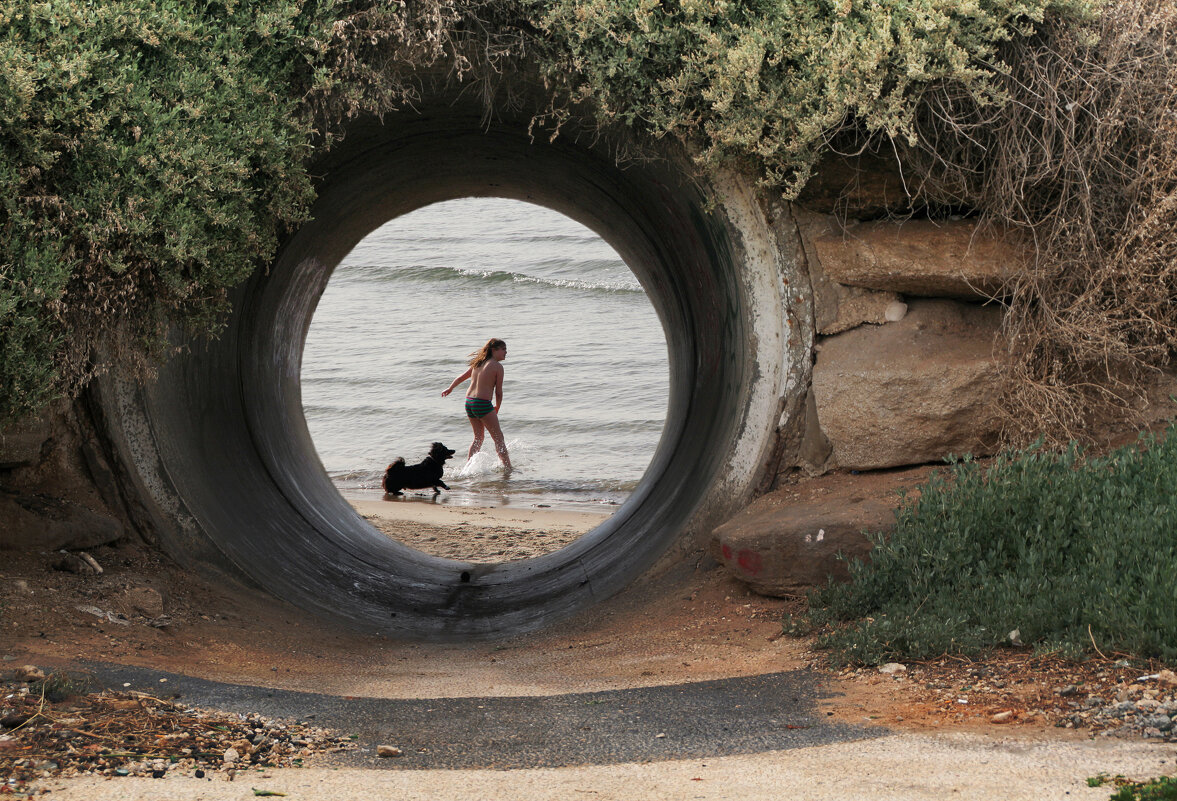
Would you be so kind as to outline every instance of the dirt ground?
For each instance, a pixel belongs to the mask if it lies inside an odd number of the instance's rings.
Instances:
[[[756,596],[705,553],[548,631],[492,642],[432,646],[360,634],[308,618],[299,610],[253,590],[215,587],[145,546],[125,543],[92,550],[101,574],[60,570],[61,553],[5,553],[0,573],[0,674],[27,663],[51,669],[93,661],[143,666],[215,680],[295,690],[390,698],[554,694],[678,683],[809,668],[826,671],[830,694],[825,711],[831,718],[919,732],[951,730],[1036,737],[1092,736],[1090,729],[1064,729],[1075,702],[1059,689],[1073,684],[1108,697],[1124,696],[1141,670],[1118,663],[1118,655],[1080,665],[1032,657],[1027,651],[1010,649],[980,662],[949,658],[909,665],[891,675],[874,668],[839,671],[828,667],[826,654],[815,649],[813,638],[783,634],[782,616],[803,610],[803,600]],[[443,546],[453,556],[470,526],[429,526],[418,520],[412,535],[400,524],[384,520],[386,532],[429,550]],[[527,541],[518,521],[513,529],[484,525],[470,547],[518,559],[511,544]],[[894,492],[892,476],[847,476],[867,495],[874,479],[879,492]],[[559,538],[576,536],[568,524],[561,526]]]
[[[1092,732],[1057,728],[1069,710],[1059,687],[1079,684],[1113,693],[1141,672],[1108,660],[1076,666],[1011,651],[978,663],[948,658],[907,667],[894,676],[873,669],[831,671],[810,638],[782,635],[781,616],[800,602],[755,596],[704,555],[659,585],[627,593],[552,631],[502,641],[464,645],[423,645],[346,632],[308,620],[297,610],[247,590],[231,594],[205,584],[151,551],[127,545],[93,552],[104,573],[95,576],[54,570],[59,554],[8,555],[0,582],[0,671],[31,663],[49,669],[89,661],[139,665],[224,681],[339,694],[384,697],[432,697],[552,694],[695,681],[812,667],[829,671],[827,714],[836,719],[915,731],[959,730],[1007,735],[1090,736]],[[149,608],[158,597],[164,609]]]

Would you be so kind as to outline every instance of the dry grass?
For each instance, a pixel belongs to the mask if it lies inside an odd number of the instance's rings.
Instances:
[[[1010,350],[1003,401],[1009,441],[1020,445],[1042,434],[1052,442],[1080,439],[1094,419],[1118,415],[1144,398],[1149,376],[1169,365],[1177,340],[1177,194],[1177,6],[1169,0],[1113,0],[1094,29],[1048,22],[1036,36],[1006,45],[1008,102],[1000,107],[979,107],[945,86],[927,94],[919,124],[920,141],[901,155],[912,174],[925,178],[918,190],[932,205],[976,207],[985,220],[1027,241],[1032,261],[1007,286],[1006,341]]]

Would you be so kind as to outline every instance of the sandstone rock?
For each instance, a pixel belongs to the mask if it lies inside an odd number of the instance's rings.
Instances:
[[[41,549],[50,550],[91,548],[120,539],[125,533],[123,525],[112,517],[67,500],[37,496],[0,493],[0,519],[5,523],[0,529],[0,549],[21,550]]]
[[[815,400],[812,392],[808,392],[804,409],[804,421],[802,437],[798,447],[798,457],[801,465],[808,473],[813,474],[821,472],[827,463],[832,452],[830,444],[820,427]]]
[[[872,547],[863,530],[875,532],[890,530],[894,524],[894,509],[900,501],[897,494],[883,498],[858,497],[850,487],[812,500],[793,500],[787,488],[760,497],[739,514],[716,529],[714,533],[721,561],[755,592],[772,596],[793,596],[825,584],[830,577],[843,581],[849,578],[846,562],[838,558],[839,552],[847,557],[866,557]]]
[[[862,219],[878,217],[889,213],[900,214],[909,212],[913,206],[913,199],[909,194],[896,160],[893,156],[885,157],[869,153],[851,156],[829,153],[821,159],[815,168],[812,177],[800,193],[796,202],[801,207],[819,213],[836,214],[840,217]]]
[[[904,320],[879,327],[862,327],[824,340],[813,370],[812,387],[821,428],[832,445],[834,463],[844,468],[865,470],[938,461],[950,453],[981,455],[992,451],[999,425],[993,405],[999,366],[993,350],[1000,325],[1000,309],[946,301],[912,300]]]
[[[823,270],[821,261],[813,245],[814,240],[820,237],[834,236],[841,228],[832,217],[809,214],[799,210],[795,214],[807,260],[814,299],[815,330],[821,335],[832,335],[866,323],[881,323],[885,321],[888,308],[899,301],[899,296],[892,292],[880,292],[841,284],[830,279]]]
[[[987,232],[979,232],[972,221],[951,221],[936,223],[926,220],[911,220],[901,224],[886,222],[867,223],[846,230],[815,237],[812,243],[823,271],[831,280],[846,285],[913,295],[964,298],[991,297],[1000,291],[1006,277],[1021,266],[1025,257],[1017,247]]]
[[[27,418],[17,422],[0,432],[0,468],[10,468],[28,464],[34,464],[40,461],[44,444],[51,437],[51,426],[48,420],[41,418]]]

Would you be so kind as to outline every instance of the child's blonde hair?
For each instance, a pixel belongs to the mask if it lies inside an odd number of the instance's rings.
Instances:
[[[468,361],[468,365],[474,368],[480,367],[491,358],[492,351],[501,347],[505,347],[506,343],[502,340],[497,338],[491,338],[478,350],[470,354]]]

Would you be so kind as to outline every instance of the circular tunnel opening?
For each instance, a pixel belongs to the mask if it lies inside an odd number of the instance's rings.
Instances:
[[[315,309],[303,353],[301,376],[303,408],[319,458],[341,495],[380,533],[430,555],[478,563],[495,563],[539,556],[559,550],[608,518],[637,487],[657,447],[664,423],[669,379],[664,331],[640,283],[617,253],[593,231],[559,213],[530,203],[498,198],[463,198],[433,204],[390,220],[363,238],[335,269]],[[446,398],[439,393],[465,366],[465,358],[491,334],[508,342],[502,423],[513,469],[508,474],[485,435],[482,449],[468,458],[473,431],[462,408],[466,382]],[[438,494],[426,486],[386,496],[380,482],[386,465],[399,456],[412,466],[423,461],[436,440],[455,452],[440,477],[447,487]]]
[[[145,388],[128,381],[107,382],[103,404],[117,426],[115,437],[165,550],[187,564],[225,569],[314,614],[358,628],[412,638],[451,640],[504,636],[545,626],[612,595],[646,574],[702,547],[712,527],[746,502],[776,445],[785,399],[803,391],[789,368],[796,339],[784,299],[797,281],[794,264],[780,249],[781,222],[769,219],[748,184],[735,177],[705,179],[694,171],[688,158],[668,149],[663,157],[618,165],[615,146],[599,138],[536,141],[525,122],[493,120],[453,103],[388,123],[353,124],[348,136],[316,167],[323,180],[310,219],[289,237],[274,263],[235,292],[228,328],[213,341],[177,335],[179,352]],[[334,270],[364,237],[385,222],[437,202],[466,197],[497,197],[532,203],[565,215],[599,234],[627,264],[644,288],[665,332],[668,371],[665,425],[642,481],[610,518],[566,547],[535,558],[487,564],[434,557],[373,533],[372,527],[340,496],[317,456],[302,408],[301,368],[306,337],[317,304]]]

